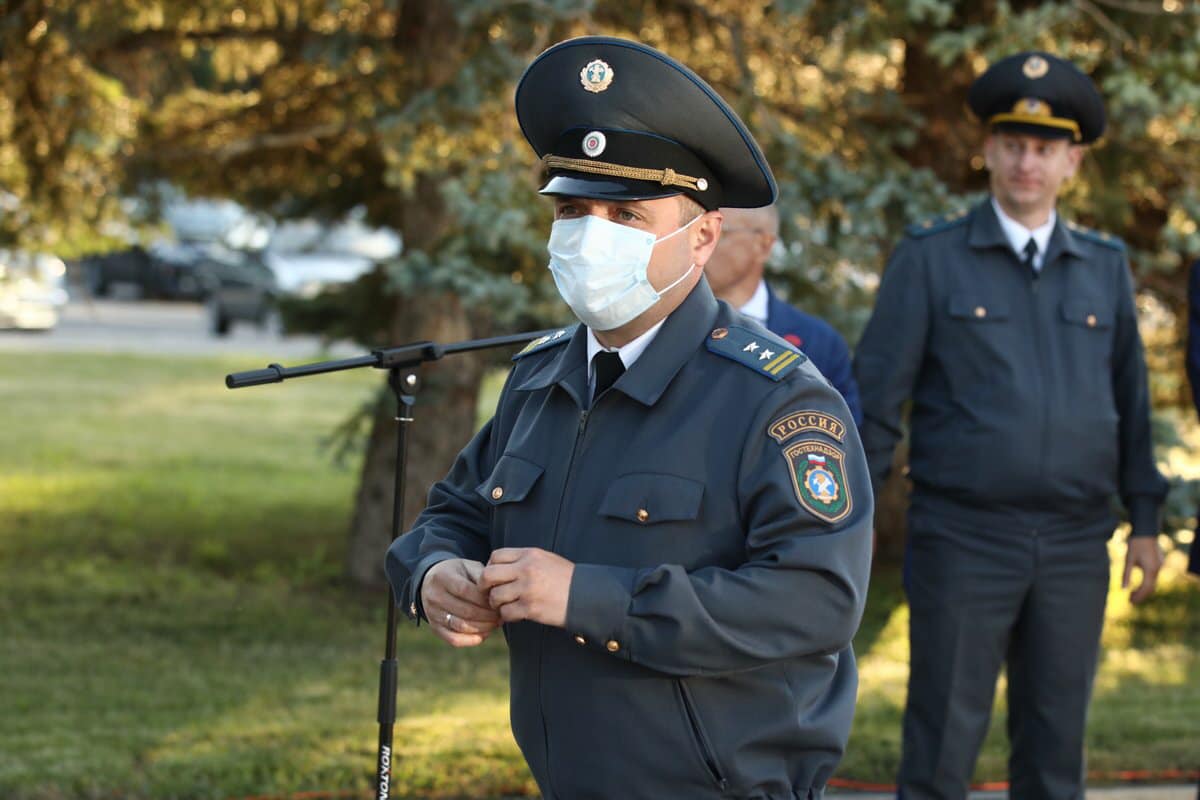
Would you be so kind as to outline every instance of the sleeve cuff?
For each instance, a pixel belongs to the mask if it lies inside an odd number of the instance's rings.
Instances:
[[[1152,497],[1140,495],[1135,495],[1127,499],[1127,510],[1131,525],[1131,537],[1139,537],[1156,536],[1160,531],[1160,504]]]
[[[575,564],[569,593],[566,626],[569,632],[589,643],[607,648],[611,652],[628,656],[625,646],[624,629],[633,590],[636,573],[634,569],[588,564]],[[616,650],[608,643],[616,643]]]
[[[422,620],[428,622],[421,601],[421,589],[426,573],[434,566],[443,561],[459,557],[453,553],[446,551],[438,551],[421,558],[405,586],[404,597],[400,599],[401,606],[404,612],[408,617],[419,625]]]

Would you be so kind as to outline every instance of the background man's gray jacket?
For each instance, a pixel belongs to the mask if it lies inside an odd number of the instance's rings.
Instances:
[[[386,567],[399,602],[412,614],[417,611],[417,588],[429,566],[451,556],[486,561],[495,547],[541,547],[576,562],[565,630],[528,622],[505,625],[511,660],[511,723],[517,740],[546,798],[802,798],[819,796],[846,746],[858,684],[851,645],[867,593],[873,505],[865,459],[845,402],[819,373],[788,345],[716,300],[702,280],[631,368],[588,410],[585,330],[580,327],[519,357],[500,398],[495,417],[461,453],[448,477],[437,485],[413,530],[390,549]],[[818,463],[841,490],[813,513],[805,478],[815,476]],[[791,366],[773,375],[767,367],[783,355]]]
[[[1048,531],[1091,523],[1112,532],[1111,498],[1119,493],[1132,521],[1134,535],[1152,535],[1158,532],[1157,512],[1167,487],[1153,459],[1146,366],[1138,332],[1130,272],[1121,241],[1057,220],[1039,277],[1033,277],[1016,257],[989,201],[965,215],[923,227],[915,225],[894,253],[885,271],[875,310],[855,356],[864,413],[862,436],[876,487],[886,476],[901,429],[902,405],[912,398],[910,469],[913,482],[912,513],[916,519],[948,517]]]

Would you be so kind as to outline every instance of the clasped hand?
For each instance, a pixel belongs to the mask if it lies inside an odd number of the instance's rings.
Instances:
[[[453,647],[467,647],[481,644],[502,623],[528,620],[556,627],[565,627],[569,590],[575,564],[560,556],[537,548],[502,548],[493,552],[487,565],[467,559],[450,559],[440,562],[427,571],[421,587],[422,607],[434,633]]]

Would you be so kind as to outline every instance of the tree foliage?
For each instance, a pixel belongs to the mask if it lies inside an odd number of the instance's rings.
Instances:
[[[194,194],[229,197],[273,214],[335,216],[362,205],[370,221],[399,229],[407,246],[387,270],[315,315],[320,324],[374,343],[428,337],[412,327],[416,309],[439,309],[464,321],[459,334],[481,334],[566,320],[544,267],[548,212],[536,193],[536,166],[511,114],[514,84],[531,56],[561,37],[608,32],[639,39],[684,61],[714,85],[745,118],[765,149],[780,185],[785,244],[771,270],[793,300],[831,319],[853,342],[870,309],[876,277],[906,223],[972,203],[985,189],[980,126],[965,110],[966,88],[990,61],[1020,49],[1040,48],[1066,56],[1094,76],[1108,101],[1109,129],[1062,200],[1066,215],[1126,238],[1140,283],[1171,313],[1183,307],[1183,267],[1200,252],[1200,191],[1195,178],[1200,152],[1200,8],[1183,0],[1073,0],[1069,2],[874,0],[853,6],[820,0],[592,0],[279,0],[164,3],[151,0],[26,0],[8,3],[0,23],[0,185],[15,202],[0,219],[0,239],[67,254],[108,246],[131,210],[125,201],[164,179]],[[449,445],[428,454],[415,498],[469,433],[469,414],[441,431]],[[1167,336],[1151,356],[1156,367],[1179,376],[1177,337]],[[1183,380],[1160,382],[1159,402],[1184,401]],[[377,449],[386,445],[381,411],[371,440]],[[377,457],[364,472],[364,483],[387,462]],[[470,385],[481,372],[463,370]]]

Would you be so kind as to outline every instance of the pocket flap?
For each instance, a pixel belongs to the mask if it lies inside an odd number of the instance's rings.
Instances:
[[[622,476],[613,481],[602,500],[599,511],[603,515],[649,525],[662,522],[694,519],[698,516],[704,488],[702,483],[678,476],[656,473],[634,473]]]
[[[949,310],[950,316],[956,319],[971,320],[982,322],[1004,320],[1009,317],[1009,309],[1007,305],[1001,298],[995,297],[983,298],[976,295],[961,293],[952,295],[949,299]]]
[[[518,457],[506,454],[500,457],[490,477],[476,488],[476,492],[493,506],[524,500],[543,472],[543,468],[531,462]]]
[[[1071,298],[1063,301],[1061,308],[1062,319],[1067,322],[1089,328],[1103,329],[1111,327],[1113,323],[1113,313],[1111,308],[1106,308],[1097,303],[1086,298]]]

